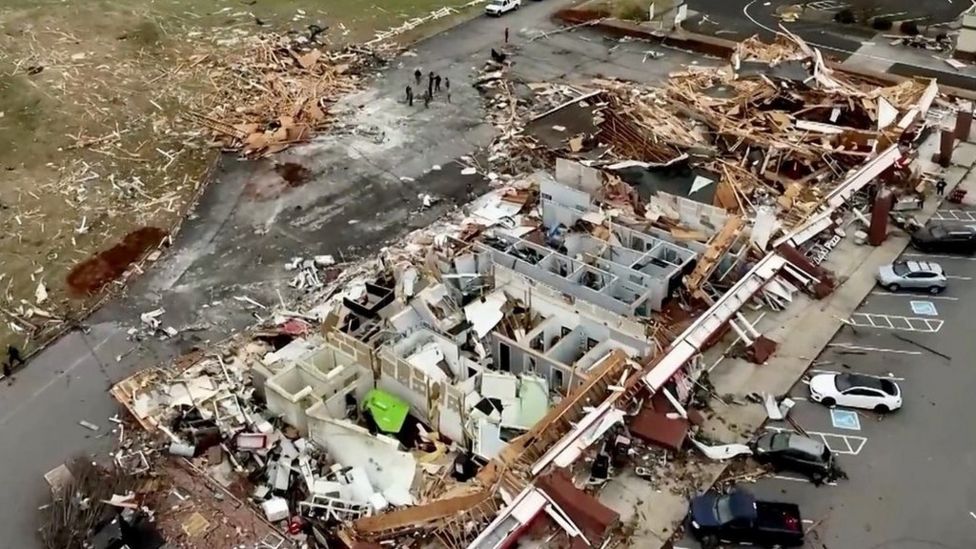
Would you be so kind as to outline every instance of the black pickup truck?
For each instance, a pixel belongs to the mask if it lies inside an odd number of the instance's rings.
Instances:
[[[736,488],[727,494],[709,492],[692,499],[689,514],[691,532],[700,542],[703,549],[716,549],[721,542],[744,543],[764,547],[798,547],[803,545],[804,537],[802,522],[799,509],[795,504],[759,501],[749,492],[743,489]]]

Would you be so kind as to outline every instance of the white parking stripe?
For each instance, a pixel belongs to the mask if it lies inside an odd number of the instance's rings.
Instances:
[[[850,6],[849,4],[835,0],[818,0],[807,4],[807,7],[815,10],[824,11],[836,11]]]
[[[929,295],[906,293],[895,293],[875,290],[870,293],[873,295],[889,296],[912,299],[918,299],[922,298],[926,299],[941,300],[958,301],[960,298],[947,296]]]
[[[848,435],[842,435],[831,433],[815,431],[806,431],[807,435],[814,438],[820,438],[828,449],[835,454],[852,455],[858,455],[863,449],[868,438],[862,436]],[[766,430],[794,432],[792,429],[783,428],[771,426],[766,426]]]
[[[880,348],[854,345],[843,343],[832,343],[827,345],[830,347],[837,347],[845,349],[870,352],[881,352],[897,354],[919,355],[923,354],[919,351],[914,351],[895,349]]]
[[[854,326],[869,327],[881,329],[916,332],[933,333],[938,332],[944,324],[942,320],[917,317],[908,317],[897,315],[893,315],[866,313],[853,313],[848,321]]]
[[[811,369],[808,371],[816,373],[839,374],[844,373],[839,371],[834,370],[818,369]],[[902,377],[886,376],[874,376],[880,378],[887,379],[895,381],[904,381],[907,379]]]
[[[903,253],[902,256],[911,257],[936,258],[952,259],[959,260],[972,261],[976,261],[976,257],[971,257],[959,255],[937,254],[908,253],[907,253]]]
[[[770,478],[781,480],[796,482],[813,483],[810,479],[799,477],[795,477],[783,475],[772,475]],[[837,482],[825,482],[824,484],[831,486],[837,486]]]
[[[974,278],[967,276],[962,276],[946,275],[944,276],[948,279],[963,280],[969,281],[967,280],[971,280]]]
[[[946,209],[942,210],[938,210],[933,215],[931,219],[957,221],[976,221],[976,213],[968,210]]]

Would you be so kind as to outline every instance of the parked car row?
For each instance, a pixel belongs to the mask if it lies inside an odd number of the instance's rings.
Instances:
[[[976,253],[976,226],[961,222],[931,221],[911,234],[911,245],[917,250],[927,252],[971,254]]]
[[[714,549],[725,543],[745,544],[766,547],[798,547],[804,545],[804,534],[799,509],[795,504],[760,501],[740,487],[735,487],[725,495],[712,490],[690,500],[688,519],[689,530],[699,541],[703,549]],[[789,471],[803,475],[816,485],[847,477],[837,463],[836,455],[821,441],[795,432],[783,430],[768,430],[758,435],[749,445],[753,459],[777,472]],[[891,379],[852,373],[824,373],[813,376],[809,381],[810,399],[827,406],[844,406],[867,409],[882,413],[894,411],[902,407],[901,388]]]
[[[749,491],[737,487],[727,494],[710,491],[690,500],[689,523],[691,532],[700,542],[702,549],[716,549],[723,543],[744,543],[769,547],[798,547],[804,544],[803,524],[798,506],[794,504],[757,500]]]
[[[704,549],[714,549],[725,543],[744,544],[765,547],[799,547],[805,544],[800,509],[795,504],[761,501],[741,487],[735,487],[726,494],[710,491],[693,498],[689,503],[688,523],[690,531]],[[787,471],[804,475],[816,485],[847,477],[838,465],[836,456],[823,442],[792,431],[769,430],[760,434],[749,444],[753,459],[777,472]],[[828,407],[840,406],[888,413],[900,409],[903,405],[901,387],[892,379],[855,373],[820,373],[810,378],[808,384],[810,400]],[[877,283],[890,292],[917,291],[939,294],[948,288],[948,276],[940,264],[929,261],[899,261],[880,267],[876,275]],[[952,254],[976,254],[976,225],[946,222],[931,222],[911,235],[911,245],[919,251]]]

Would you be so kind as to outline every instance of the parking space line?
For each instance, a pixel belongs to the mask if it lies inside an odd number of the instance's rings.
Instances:
[[[919,355],[923,354],[919,351],[915,351],[895,349],[879,348],[876,347],[862,346],[844,343],[830,343],[827,347],[835,347],[852,350],[871,352],[883,352],[897,354]]]
[[[810,479],[799,477],[795,477],[783,475],[772,475],[770,478],[787,481],[809,483],[813,483]],[[828,482],[824,482],[825,485],[833,486],[837,486],[837,482],[830,481]]]
[[[816,438],[820,438],[826,447],[836,454],[843,455],[858,455],[863,449],[867,441],[867,437],[852,435],[845,435],[815,431],[806,431],[807,435]],[[771,426],[766,426],[766,429],[778,431],[795,432],[791,429]]]
[[[899,293],[887,292],[878,290],[870,292],[874,295],[890,296],[913,299],[917,299],[924,294]],[[929,295],[924,295],[925,299],[941,300],[958,301],[960,298],[947,296]]]
[[[968,276],[945,275],[945,278],[950,279],[959,280],[963,280],[968,281],[973,280],[973,278]]]
[[[820,11],[838,11],[849,6],[849,4],[835,0],[819,0],[806,4],[809,8]]]
[[[939,254],[906,253],[903,253],[902,256],[911,257],[936,258],[953,259],[969,261],[976,261],[976,257],[970,257],[957,255]]]
[[[968,210],[948,209],[938,210],[933,214],[932,219],[954,221],[976,221],[976,213]]]
[[[845,373],[840,371],[823,369],[811,369],[808,371],[812,372],[817,373],[838,374]],[[906,381],[906,378],[901,377],[887,376],[874,376],[879,378],[888,379],[894,381]]]
[[[853,313],[848,321],[854,326],[867,327],[882,329],[914,332],[933,333],[938,332],[942,327],[944,322],[941,320],[916,317],[907,317],[898,315],[894,315],[867,313]]]

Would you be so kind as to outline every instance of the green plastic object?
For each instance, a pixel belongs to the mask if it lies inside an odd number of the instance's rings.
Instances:
[[[379,429],[386,433],[397,433],[401,430],[409,411],[409,406],[406,402],[391,394],[379,389],[372,389],[367,393],[363,407],[370,412]]]

